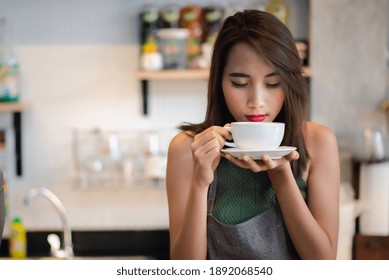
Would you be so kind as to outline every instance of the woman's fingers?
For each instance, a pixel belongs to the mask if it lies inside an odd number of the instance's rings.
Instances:
[[[224,145],[226,138],[230,138],[231,136],[228,130],[224,128],[217,126],[213,126],[198,134],[194,136],[194,140],[191,146],[193,156],[198,165],[204,167],[202,168],[210,167],[214,168],[215,163],[220,159],[221,154],[221,150]]]
[[[201,133],[196,135],[194,138],[193,147],[195,149],[198,147],[205,145],[206,143],[215,139],[219,142],[220,150],[224,145],[225,139],[231,139],[231,136],[228,130],[224,128],[216,126],[214,126],[207,129]]]
[[[268,155],[264,155],[261,160],[254,160],[247,155],[243,155],[241,159],[238,159],[228,154],[223,154],[224,157],[232,162],[241,168],[250,169],[254,172],[259,172],[263,171],[276,169],[281,166],[288,163],[292,160],[297,160],[299,157],[299,152],[294,151],[289,154],[279,159],[271,159]]]
[[[254,172],[258,172],[263,171],[267,169],[265,165],[255,161],[249,157],[250,156],[245,155],[240,159],[234,157],[229,154],[224,153],[221,155],[239,167],[246,169],[250,169]]]
[[[293,160],[297,160],[299,157],[299,153],[296,151],[294,151],[285,156],[286,159],[290,161]]]
[[[197,146],[191,148],[196,158],[201,158],[209,153],[213,151],[220,151],[221,147],[219,141],[216,139],[211,139],[211,140],[202,145]]]

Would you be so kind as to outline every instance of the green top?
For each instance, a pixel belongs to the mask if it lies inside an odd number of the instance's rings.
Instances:
[[[266,210],[277,204],[277,200],[271,184],[271,182],[266,171],[255,173],[248,169],[243,169],[237,166],[226,159],[222,158],[217,170],[217,185],[216,196],[213,208],[213,216],[219,221],[225,224],[238,224],[256,216]],[[306,194],[307,184],[300,176],[296,180],[298,186],[305,200]]]

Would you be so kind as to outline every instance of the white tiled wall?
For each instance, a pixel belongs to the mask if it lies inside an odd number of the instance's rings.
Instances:
[[[189,87],[187,81],[175,82],[151,82],[150,87],[150,116],[143,116],[141,112],[141,101],[140,82],[133,76],[137,66],[137,46],[24,46],[16,49],[18,56],[23,63],[23,100],[29,103],[30,107],[23,115],[24,173],[22,179],[16,178],[12,181],[26,180],[30,183],[41,184],[69,183],[72,136],[72,129],[92,129],[96,127],[112,130],[120,130],[158,128],[173,128],[181,121],[200,121],[204,115],[205,107],[206,81],[191,82]]]
[[[199,122],[203,119],[206,103],[206,81],[155,81],[150,83],[149,98],[149,116],[143,116],[140,83],[134,76],[137,65],[137,45],[113,45],[103,46],[89,45],[85,46],[79,45],[65,46],[61,45],[33,46],[24,45],[16,48],[16,54],[22,63],[23,89],[23,100],[29,103],[30,107],[23,113],[23,177],[14,176],[12,136],[12,121],[9,115],[0,116],[3,125],[8,127],[9,136],[8,155],[11,160],[8,164],[9,206],[10,216],[18,215],[25,219],[28,227],[38,229],[42,223],[56,226],[57,217],[52,219],[40,215],[35,217],[32,224],[28,214],[36,207],[42,210],[39,206],[42,201],[37,201],[30,209],[25,207],[22,202],[23,193],[30,187],[44,186],[57,189],[69,211],[72,226],[92,228],[98,224],[101,228],[140,227],[152,227],[147,219],[154,219],[156,227],[167,228],[167,209],[165,203],[155,211],[161,218],[146,214],[165,200],[164,196],[157,196],[154,192],[155,202],[145,201],[145,209],[139,213],[141,218],[130,221],[126,218],[131,213],[142,209],[135,210],[133,202],[141,202],[142,195],[138,191],[136,200],[127,190],[117,190],[112,193],[90,196],[73,188],[72,129],[92,129],[99,126],[100,129],[134,131],[158,128],[171,132],[181,121]],[[118,199],[127,199],[128,204],[122,203],[122,211],[117,211],[111,208],[118,204]],[[107,219],[97,214],[104,210],[112,214]],[[90,210],[84,208],[85,203],[96,203]],[[57,215],[50,204],[45,211]],[[123,195],[115,196],[114,192],[118,192]],[[164,191],[159,190],[160,195],[164,195]]]
[[[56,190],[66,202],[75,227],[93,228],[97,224],[104,228],[108,227],[117,228],[128,226],[132,228],[150,226],[141,223],[153,216],[144,214],[152,210],[141,211],[141,219],[130,221],[126,220],[127,213],[136,211],[133,202],[142,203],[142,195],[138,191],[136,200],[130,191],[117,189],[113,192],[107,192],[104,197],[102,190],[100,195],[88,195],[73,188],[73,174],[72,133],[73,129],[89,129],[98,128],[112,130],[135,131],[153,129],[162,129],[170,133],[182,121],[199,122],[203,119],[206,103],[206,81],[154,81],[150,83],[149,96],[149,116],[143,116],[140,83],[134,75],[137,65],[137,45],[82,46],[78,45],[72,46],[53,45],[43,46],[25,46],[16,47],[16,53],[23,65],[23,100],[29,103],[30,107],[23,113],[23,177],[16,177],[13,172],[13,166],[9,163],[9,204],[10,216],[18,215],[26,219],[27,225],[32,228],[41,228],[41,224],[52,220],[44,216],[34,218],[36,225],[32,224],[27,215],[33,211],[23,206],[22,197],[29,187],[45,186]],[[149,191],[156,198],[156,202],[145,201],[145,208],[162,204],[155,212],[164,215],[160,218],[155,217],[155,226],[165,228],[167,224],[167,210],[163,190]],[[111,209],[121,199],[127,198],[128,204],[122,203],[122,210],[118,212]],[[110,209],[111,218],[107,220],[97,214],[101,209]],[[2,120],[5,126],[12,126],[9,115],[2,115]],[[86,205],[96,203],[91,209],[80,215]],[[11,138],[8,154],[12,160],[13,147]],[[45,211],[55,212],[50,204]],[[42,203],[37,201],[31,209]],[[147,199],[147,189],[144,194]]]

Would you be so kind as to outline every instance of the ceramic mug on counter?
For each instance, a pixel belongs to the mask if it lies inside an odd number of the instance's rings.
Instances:
[[[367,128],[363,130],[364,138],[364,155],[365,159],[376,160],[380,160],[384,158],[385,156],[385,150],[384,139],[383,135],[380,130],[375,130]]]
[[[285,128],[285,124],[277,122],[232,122],[230,127],[226,127],[231,133],[235,144],[227,142],[226,141],[225,145],[231,147],[236,147],[242,150],[259,151],[272,150],[277,149],[280,145],[283,139]]]

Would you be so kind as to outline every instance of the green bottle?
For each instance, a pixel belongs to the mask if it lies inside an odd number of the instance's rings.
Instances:
[[[15,217],[12,221],[11,226],[11,233],[9,243],[9,249],[11,258],[18,259],[22,259],[26,258],[27,252],[27,245],[26,230],[20,218],[19,217]]]

